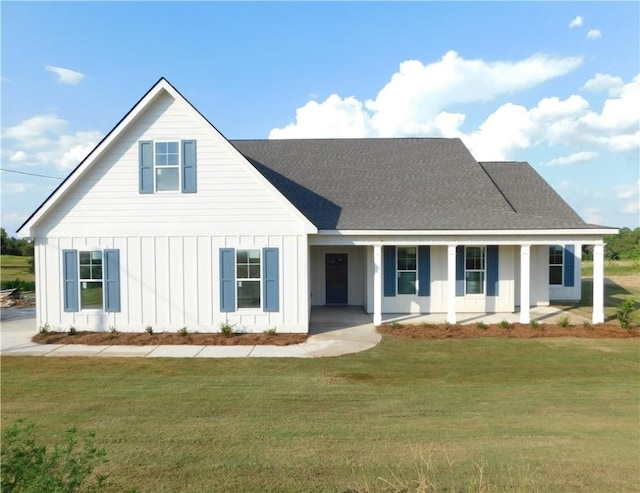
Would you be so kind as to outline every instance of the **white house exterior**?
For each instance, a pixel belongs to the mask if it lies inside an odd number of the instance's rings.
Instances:
[[[157,330],[215,331],[226,320],[242,331],[259,332],[275,327],[280,332],[307,332],[312,305],[362,305],[377,325],[390,313],[440,313],[452,323],[460,312],[520,312],[521,322],[529,322],[529,308],[556,299],[580,299],[580,247],[594,245],[594,322],[603,322],[603,236],[616,230],[584,223],[526,163],[477,163],[458,139],[363,139],[282,141],[227,141],[166,79],[160,79],[21,227],[19,233],[35,240],[37,324],[61,329],[141,331],[150,326]]]

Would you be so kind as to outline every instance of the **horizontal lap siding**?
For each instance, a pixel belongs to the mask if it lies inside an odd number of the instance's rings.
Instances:
[[[122,331],[142,331],[149,324],[156,331],[175,331],[185,326],[192,331],[218,331],[220,322],[228,320],[240,330],[259,332],[275,326],[279,332],[306,332],[308,324],[308,301],[306,297],[306,269],[299,266],[304,261],[307,245],[305,235],[247,235],[155,236],[70,238],[36,239],[37,266],[41,282],[38,291],[38,326],[48,322],[53,329],[67,330],[72,324],[79,330],[107,330],[112,326]],[[252,312],[224,314],[219,311],[219,274],[218,251],[222,248],[255,248],[274,247],[279,249],[280,261],[280,311],[272,313]],[[62,250],[72,248],[80,250],[94,248],[117,248],[120,252],[121,290],[121,311],[116,313],[77,312],[65,314],[62,303]]]
[[[259,233],[297,233],[301,227],[299,220],[266,186],[249,171],[210,126],[203,124],[181,105],[165,94],[132,124],[90,170],[42,221],[37,233],[53,236],[75,236],[79,234],[118,234],[127,236],[165,234],[168,230],[173,235],[194,235],[210,232],[240,233],[244,230]],[[182,139],[197,139],[197,194],[169,193],[139,194],[138,141],[143,140],[177,140]]]

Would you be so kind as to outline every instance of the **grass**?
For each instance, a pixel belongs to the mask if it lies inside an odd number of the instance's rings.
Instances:
[[[34,282],[35,278],[34,274],[29,271],[28,261],[31,257],[24,256],[2,255],[0,257],[0,279],[3,283],[16,280],[22,281],[30,283]]]
[[[636,275],[640,275],[640,260],[605,260],[604,270],[605,272],[605,276],[613,276]],[[593,276],[593,261],[582,261],[582,276],[588,277]]]
[[[59,437],[70,427],[96,432],[97,445],[106,449],[110,461],[101,470],[112,474],[110,492],[137,487],[141,492],[260,491],[391,491],[381,478],[397,486],[418,479],[417,457],[429,457],[431,475],[447,487],[438,491],[480,491],[469,487],[481,470],[486,486],[481,491],[636,491],[640,480],[638,410],[639,406],[640,340],[602,340],[576,339],[530,340],[491,339],[427,341],[386,338],[371,351],[338,358],[310,359],[143,359],[2,357],[2,428],[21,417],[33,422],[45,441]]]

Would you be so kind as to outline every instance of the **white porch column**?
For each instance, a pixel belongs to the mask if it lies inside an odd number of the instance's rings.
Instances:
[[[374,267],[373,282],[373,322],[375,326],[380,326],[382,323],[382,313],[381,315],[382,307],[382,249],[381,245],[374,245],[373,260]]]
[[[520,250],[520,323],[525,324],[530,323],[530,245],[526,244],[527,245],[521,245]]]
[[[593,250],[593,304],[592,323],[595,324],[604,322],[604,244],[595,244]]]
[[[456,250],[456,244],[448,244],[447,269],[448,274],[447,279],[447,322],[454,325],[456,322]]]

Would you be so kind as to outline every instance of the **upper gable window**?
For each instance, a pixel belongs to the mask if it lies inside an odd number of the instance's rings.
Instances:
[[[152,194],[158,192],[172,192],[193,193],[197,192],[197,157],[195,140],[184,140],[180,141],[139,141],[139,192],[145,194]]]
[[[178,142],[155,142],[154,170],[155,180],[155,191],[180,191],[179,154],[179,146]]]

